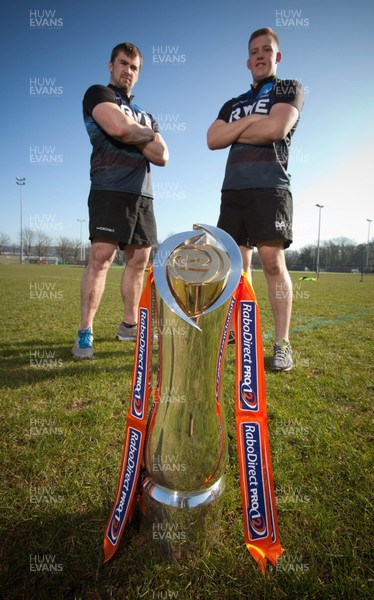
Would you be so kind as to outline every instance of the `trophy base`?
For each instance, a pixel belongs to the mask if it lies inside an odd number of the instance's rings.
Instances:
[[[173,491],[154,484],[147,476],[144,481],[141,505],[143,516],[140,531],[145,547],[154,556],[168,560],[177,560],[204,557],[219,540],[222,508],[222,495],[225,485],[224,475],[214,485],[202,491],[196,492]]]

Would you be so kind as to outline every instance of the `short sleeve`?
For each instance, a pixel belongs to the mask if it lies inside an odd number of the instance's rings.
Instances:
[[[278,80],[275,89],[274,100],[274,104],[279,103],[286,103],[296,107],[299,112],[301,112],[304,102],[304,91],[302,86],[299,81],[293,80]]]
[[[117,104],[115,92],[107,86],[99,85],[92,85],[86,92],[83,99],[83,107],[85,111],[90,115],[95,107],[95,106],[103,102],[112,102]]]
[[[229,122],[231,116],[232,110],[232,104],[233,102],[234,101],[230,100],[224,104],[220,110],[217,119],[222,120],[226,122]]]

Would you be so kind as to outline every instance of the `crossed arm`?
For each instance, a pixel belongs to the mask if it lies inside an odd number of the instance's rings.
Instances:
[[[257,114],[249,115],[238,120],[228,123],[220,119],[215,120],[208,130],[207,139],[209,149],[213,150],[225,148],[236,142],[247,144],[260,145],[267,145],[284,138],[292,128],[296,122],[299,114],[298,110],[292,105],[284,103],[277,103],[271,109],[269,115],[263,115]]]
[[[122,112],[117,104],[110,102],[102,102],[93,108],[92,115],[95,120],[106,132],[109,135],[120,142],[137,146],[147,160],[156,165],[161,166],[166,166],[169,156],[168,149],[162,137],[159,133],[155,133],[151,128],[140,124]]]

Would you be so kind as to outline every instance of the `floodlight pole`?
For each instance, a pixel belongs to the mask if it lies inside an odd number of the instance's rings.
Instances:
[[[23,196],[22,191],[26,181],[27,180],[23,177],[16,177],[16,184],[20,186],[20,264],[24,263],[23,262],[23,209]]]
[[[368,223],[368,236],[367,240],[366,259],[366,272],[368,272],[369,262],[369,253],[370,235],[370,228],[372,220],[370,219],[366,219]]]
[[[317,279],[319,279],[320,265],[319,267],[320,251],[320,238],[321,218],[321,210],[324,206],[325,205],[316,204],[315,206],[319,208],[319,219],[318,232],[317,251],[316,267],[316,271]]]
[[[85,219],[77,219],[78,222],[80,222],[80,259],[81,261],[85,260],[85,253],[83,247],[82,228],[82,223],[85,222]]]

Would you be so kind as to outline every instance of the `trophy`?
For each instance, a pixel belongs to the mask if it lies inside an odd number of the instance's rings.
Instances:
[[[157,389],[149,422],[144,454],[145,466],[142,484],[143,506],[146,518],[146,528],[152,535],[152,540],[159,541],[163,555],[168,550],[177,556],[193,553],[211,540],[219,522],[220,500],[225,484],[225,469],[227,461],[227,436],[225,418],[220,396],[220,381],[233,308],[232,297],[241,277],[242,261],[239,249],[230,236],[218,228],[202,225],[194,225],[194,230],[172,236],[160,246],[154,260],[153,270],[156,295],[156,308],[159,345],[159,369]]]
[[[168,238],[158,249],[139,304],[137,341],[135,350],[130,403],[127,418],[125,438],[116,498],[104,533],[104,562],[109,561],[117,550],[126,522],[130,519],[139,499],[143,514],[142,525],[145,549],[158,550],[162,557],[177,557],[198,556],[218,537],[227,459],[227,431],[221,393],[224,357],[232,322],[235,326],[235,411],[240,483],[246,546],[264,573],[267,561],[274,565],[283,551],[280,544],[267,424],[266,392],[259,308],[254,292],[246,274],[242,272],[241,252],[231,236],[216,227],[194,224],[194,229]],[[151,409],[148,415],[148,404],[152,391],[152,329],[155,322],[158,330],[158,378]]]

